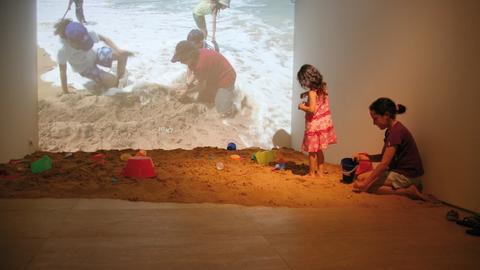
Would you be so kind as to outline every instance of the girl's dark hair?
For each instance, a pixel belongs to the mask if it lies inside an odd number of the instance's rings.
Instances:
[[[317,90],[317,93],[320,94],[327,95],[326,86],[326,82],[323,81],[323,77],[319,71],[314,66],[309,64],[304,64],[299,70],[297,74],[297,78],[299,82],[302,87],[306,87]]]
[[[70,19],[60,19],[54,26],[55,30],[54,33],[55,35],[59,35],[62,39],[66,39],[65,33],[65,29],[68,24],[73,21]]]
[[[395,102],[388,98],[378,98],[377,100],[372,103],[369,107],[369,109],[379,115],[384,115],[388,112],[391,118],[394,119],[396,118],[396,114],[401,114],[405,112],[406,111],[406,107],[404,105],[400,104],[395,104]]]

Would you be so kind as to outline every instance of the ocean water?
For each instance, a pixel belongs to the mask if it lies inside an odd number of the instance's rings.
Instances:
[[[237,87],[254,106],[254,117],[249,126],[251,136],[255,136],[256,146],[271,147],[273,133],[282,129],[291,132],[291,110],[293,53],[294,5],[291,0],[232,0],[230,8],[221,11],[217,21],[217,38],[221,52],[230,62],[237,72]],[[175,46],[180,40],[184,40],[190,30],[196,27],[192,17],[192,9],[200,0],[84,0],[84,11],[88,29],[109,37],[120,48],[129,50],[135,53],[135,57],[130,58],[127,66],[130,84],[122,90],[129,92],[140,84],[151,83],[169,85],[185,72],[186,67],[182,64],[170,62]],[[37,0],[37,7],[37,41],[39,46],[44,49],[56,60],[56,54],[61,45],[58,37],[53,35],[53,25],[64,15],[68,0]],[[78,89],[85,89],[84,84],[88,81],[68,68],[68,82]],[[60,85],[59,71],[58,67],[42,75],[41,79]],[[74,4],[66,17],[76,20]],[[207,16],[207,28],[211,32],[211,16]],[[248,145],[249,138],[243,138]]]

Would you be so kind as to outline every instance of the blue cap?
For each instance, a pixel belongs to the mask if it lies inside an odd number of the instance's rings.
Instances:
[[[70,22],[65,28],[65,35],[67,39],[68,39],[76,45],[75,47],[82,50],[86,51],[90,50],[93,46],[94,42],[90,35],[89,35],[88,31],[82,24],[75,22]]]

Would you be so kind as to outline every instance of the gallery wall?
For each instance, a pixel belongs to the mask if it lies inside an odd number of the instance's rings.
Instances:
[[[480,2],[467,0],[460,1],[442,0],[402,1],[392,0],[323,0],[319,1],[297,0],[295,13],[294,74],[303,63],[315,64],[324,75],[329,87],[330,103],[339,143],[326,150],[327,162],[339,163],[340,159],[358,152],[379,153],[382,146],[383,132],[373,125],[367,107],[378,97],[389,97],[407,107],[406,113],[397,118],[406,125],[414,135],[420,150],[426,172],[424,179],[425,191],[435,195],[444,201],[461,207],[480,212],[480,201],[478,194],[480,183],[478,176],[479,129],[478,122],[480,96],[476,77],[480,72],[478,28],[480,24]],[[292,147],[300,149],[304,128],[304,114],[297,110],[301,90],[298,83],[294,82],[292,112]]]
[[[18,1],[12,0],[1,0],[0,5],[0,23],[2,38],[0,49],[2,53],[2,58],[0,62],[1,85],[0,96],[0,162],[6,162],[11,159],[20,158],[33,151],[38,143],[37,104],[36,30],[36,5],[35,1],[22,0]]]

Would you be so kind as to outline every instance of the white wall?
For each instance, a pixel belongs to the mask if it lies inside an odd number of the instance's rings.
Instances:
[[[381,96],[389,97],[407,106],[407,112],[398,118],[411,130],[420,149],[426,172],[424,183],[426,191],[449,203],[475,211],[480,213],[480,182],[478,169],[480,129],[477,118],[480,114],[479,104],[480,98],[478,77],[480,73],[479,45],[480,13],[480,1],[428,0],[415,1],[393,0],[297,0],[295,13],[294,74],[303,63],[315,64],[323,74],[329,86],[331,108],[339,143],[326,151],[327,162],[338,163],[340,159],[358,151],[381,152],[383,132],[373,125],[368,113],[368,107],[372,101]],[[303,114],[296,109],[299,99],[300,87],[294,81],[294,94],[292,126],[292,147],[300,149],[304,126]]]
[[[2,37],[0,44],[1,57],[0,67],[0,163],[6,162],[10,159],[20,158],[33,151],[38,142],[37,102],[36,31],[36,1],[30,0],[1,0],[0,5],[0,24]]]

